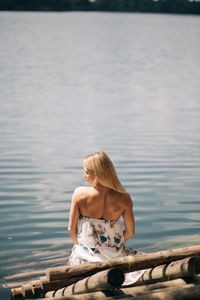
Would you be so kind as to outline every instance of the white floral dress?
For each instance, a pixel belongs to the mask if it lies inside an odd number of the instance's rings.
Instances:
[[[126,247],[124,239],[122,224],[120,219],[113,221],[106,220],[102,219],[96,219],[80,216],[77,227],[77,236],[78,244],[74,247],[69,260],[69,265],[77,265],[82,263],[103,261],[108,259],[130,255],[139,255],[143,253]],[[124,285],[132,284],[138,280],[145,270],[139,270],[141,271],[136,271],[125,274],[125,278]]]

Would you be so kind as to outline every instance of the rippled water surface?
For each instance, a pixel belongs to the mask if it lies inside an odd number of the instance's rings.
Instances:
[[[5,282],[4,277],[24,271],[31,271],[65,263],[64,258],[68,256],[72,245],[72,241],[67,231],[67,225],[72,192],[76,186],[85,185],[82,175],[82,158],[88,153],[100,150],[106,151],[114,162],[120,179],[133,198],[136,223],[136,236],[127,242],[130,247],[150,251],[200,243],[200,196],[200,90],[199,86],[200,18],[195,16],[158,15],[150,14],[76,13],[16,13],[0,12],[0,206],[1,282]],[[4,297],[9,299],[9,291]],[[1,290],[1,295],[7,291]]]

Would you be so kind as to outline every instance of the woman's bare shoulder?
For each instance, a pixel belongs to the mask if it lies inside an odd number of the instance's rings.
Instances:
[[[78,196],[84,196],[88,195],[91,191],[91,188],[89,187],[79,186],[81,187],[77,187],[74,191],[73,196],[77,197]]]
[[[121,200],[119,201],[123,203],[123,206],[126,206],[131,207],[132,205],[132,201],[131,197],[129,193],[118,193],[118,199]]]

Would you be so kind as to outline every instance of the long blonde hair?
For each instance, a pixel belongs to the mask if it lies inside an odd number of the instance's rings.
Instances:
[[[122,185],[118,177],[114,166],[111,160],[105,152],[101,151],[102,152],[97,152],[86,156],[83,161],[84,163],[84,167],[85,167],[87,171],[94,173],[96,177],[98,182],[104,186],[112,189],[118,192],[122,193],[126,193],[125,189]]]

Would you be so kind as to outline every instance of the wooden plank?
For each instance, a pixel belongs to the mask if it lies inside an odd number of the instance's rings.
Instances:
[[[54,300],[102,300],[104,299],[109,300],[113,299],[114,300],[118,299],[135,300],[200,300],[200,285],[195,286],[194,284],[187,284],[183,286],[173,287],[169,287],[151,290],[137,293],[138,292],[131,292],[130,289],[132,288],[125,289],[117,294],[115,290],[109,291],[110,295],[107,293],[106,295],[102,292],[91,293],[69,296],[45,298],[43,299]],[[112,292],[115,293],[112,296]]]
[[[73,293],[83,293],[91,291],[102,290],[108,289],[121,286],[124,280],[124,275],[122,271],[115,268],[116,269],[102,271],[75,284],[71,286],[67,289],[67,293],[74,291]],[[54,290],[59,289],[68,285],[70,283],[65,280],[67,279],[56,281],[48,281],[45,276],[37,280],[33,280],[22,285],[21,288],[15,288],[11,291],[13,297],[20,296],[27,297],[31,296],[38,295],[45,293],[50,290]]]
[[[197,246],[193,246],[164,251],[162,251],[136,256],[129,256],[112,259],[95,263],[87,263],[83,265],[73,266],[65,266],[61,267],[49,268],[46,273],[47,277],[49,281],[54,280],[63,279],[67,279],[75,276],[78,280],[85,277],[89,276],[97,272],[107,269],[116,267],[121,269],[122,271],[127,272],[135,271],[150,268],[177,260],[179,260],[191,256],[200,256],[200,245],[195,245]]]
[[[195,275],[196,274],[200,273],[200,257],[190,257],[182,260],[176,261],[171,262],[169,265],[162,265],[146,270],[145,272],[134,285],[138,285],[151,283],[159,281],[163,281],[170,280],[178,278],[191,277]]]
[[[20,287],[28,281],[20,281],[20,282],[6,283],[2,284],[3,289],[4,288],[8,288],[13,289],[19,287]]]
[[[200,245],[170,250],[157,252],[138,256],[131,256],[121,257],[113,259],[106,261],[96,262],[98,263],[82,264],[77,266],[69,267],[61,267],[51,268],[46,271],[47,276],[41,277],[37,280],[35,280],[33,285],[29,282],[24,284],[21,288],[21,292],[19,288],[12,289],[13,296],[21,293],[25,297],[31,294],[36,295],[39,293],[59,289],[63,287],[66,287],[76,282],[81,279],[83,279],[96,273],[110,268],[118,267],[121,271],[128,272],[144,269],[148,267],[157,266],[162,262],[169,263],[173,261],[178,259],[196,255],[200,256]],[[192,258],[191,261],[195,261]],[[185,267],[186,269],[189,267]]]
[[[189,277],[193,277],[196,273],[200,272],[200,257],[190,257],[185,259],[173,262],[168,265],[163,265],[147,270],[139,280],[131,286],[136,286],[141,285],[148,284],[160,281],[164,282],[165,281],[180,278]],[[80,294],[81,292],[78,288],[76,289],[80,282],[84,282],[86,284],[88,277],[87,278],[77,282],[77,283],[70,286],[66,288],[63,288],[55,292],[52,292],[52,295],[57,296],[55,297],[62,296],[66,296],[76,294]],[[82,293],[86,293],[90,291],[86,289],[82,289],[82,292]],[[51,292],[49,292],[48,296],[49,297],[51,296]],[[144,286],[141,288],[144,289]],[[96,287],[96,291],[98,290]]]
[[[160,283],[156,283],[143,286],[136,287],[126,288],[121,287],[120,289],[112,290],[112,292],[111,292],[113,296],[116,296],[123,293],[123,294],[127,294],[131,293],[135,295],[137,295],[141,293],[147,292],[158,289],[163,288],[182,286],[186,285],[186,282],[182,279],[175,279],[177,280],[168,281]],[[73,289],[69,290],[68,288],[64,288],[56,291],[52,291],[45,294],[45,297],[48,298],[52,298],[54,297],[56,299],[63,296],[67,297],[78,293],[77,292],[76,290],[75,293]],[[95,293],[96,296],[101,295],[102,297],[107,296],[101,291],[100,293],[96,293],[97,291]]]
[[[66,295],[80,294],[99,291],[100,290],[106,290],[119,287],[121,286],[124,280],[124,275],[122,271],[118,269],[114,268],[114,269],[105,270],[97,273],[91,276],[79,281],[78,282],[67,287],[54,292],[54,296],[56,297]]]
[[[185,287],[177,288],[169,288],[161,290],[146,294],[136,296],[136,297],[130,299],[139,300],[199,300],[200,298],[200,286],[196,286],[186,285]],[[126,298],[126,300],[128,300],[131,298]],[[81,300],[85,300],[84,298]]]

